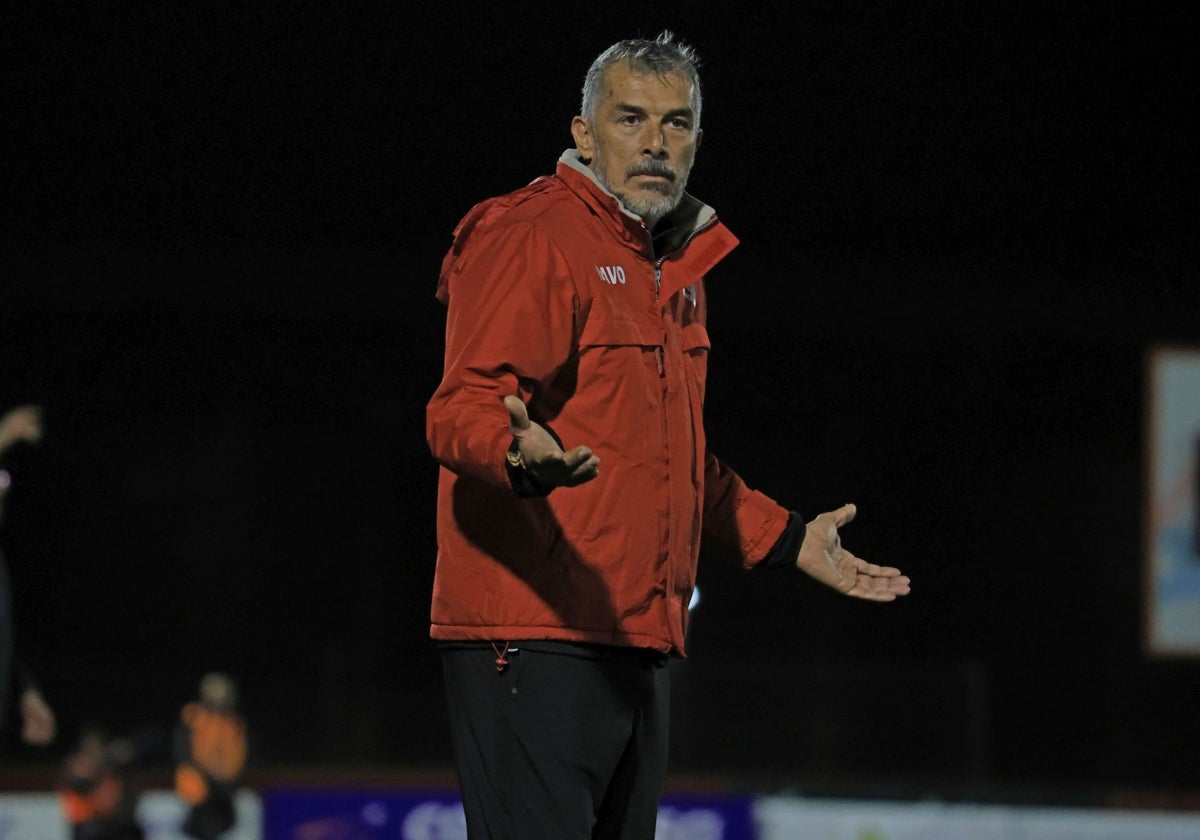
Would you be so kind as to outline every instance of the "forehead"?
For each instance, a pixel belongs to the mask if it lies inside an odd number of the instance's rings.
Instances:
[[[660,75],[652,71],[638,70],[625,63],[620,63],[606,69],[603,77],[601,106],[609,106],[620,103],[637,105],[648,110],[663,111],[692,107],[693,84],[684,76],[674,73]]]

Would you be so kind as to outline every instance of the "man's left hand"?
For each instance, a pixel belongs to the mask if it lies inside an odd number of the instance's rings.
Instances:
[[[896,568],[875,565],[858,558],[842,546],[838,529],[853,520],[857,508],[851,503],[836,510],[821,514],[806,525],[806,531],[796,562],[797,567],[806,574],[848,596],[875,601],[894,601],[896,597],[909,594],[911,581]]]

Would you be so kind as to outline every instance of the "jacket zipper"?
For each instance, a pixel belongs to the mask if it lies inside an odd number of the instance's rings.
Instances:
[[[698,234],[715,225],[717,221],[715,214],[704,224],[697,227],[688,235],[680,246],[671,252],[660,257],[654,263],[655,299],[657,305],[660,301],[662,266],[666,259],[674,254],[682,252]],[[655,350],[658,373],[664,390],[664,409],[661,416],[663,427],[662,432],[664,440],[669,440],[667,415],[665,410],[666,392],[669,386],[665,379],[665,348],[659,345]],[[668,526],[663,541],[666,552],[666,587],[669,592],[675,577],[672,569],[670,542],[672,535]],[[669,597],[662,607],[667,613],[667,623],[670,624]],[[671,481],[668,475],[668,486]]]
[[[663,262],[672,256],[683,251],[698,234],[714,226],[718,220],[714,214],[709,220],[693,229],[678,248],[658,258],[654,263],[655,289],[655,303],[659,302],[661,287],[661,273]]]
[[[718,218],[714,215],[708,221],[692,230],[679,247],[657,259],[653,265],[654,275],[655,299],[656,305],[660,302],[662,266],[666,259],[677,253],[682,252],[698,234],[714,226]],[[665,355],[663,347],[656,347],[655,352],[658,373],[661,378],[665,377]]]

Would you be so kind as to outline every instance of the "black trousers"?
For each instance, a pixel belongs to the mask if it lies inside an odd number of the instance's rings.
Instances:
[[[648,650],[539,642],[510,642],[504,668],[496,667],[497,652],[483,645],[441,646],[453,746],[470,840],[649,840],[654,837],[658,802],[666,775],[669,719],[669,676],[666,657]]]
[[[236,821],[236,812],[232,792],[210,781],[210,792],[208,798],[190,809],[181,829],[184,835],[202,840],[214,840],[233,827]]]

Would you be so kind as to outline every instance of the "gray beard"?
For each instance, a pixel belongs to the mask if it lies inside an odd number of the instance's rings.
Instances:
[[[616,191],[606,181],[602,172],[601,157],[598,150],[594,155],[591,167],[596,178],[604,188],[617,197],[620,204],[626,211],[641,218],[648,228],[653,228],[658,221],[678,207],[682,200],[687,181],[686,174],[678,183],[678,188],[674,195],[662,195],[658,197],[642,199],[635,199]]]
[[[672,196],[664,195],[660,197],[639,200],[630,198],[624,195],[614,193],[625,210],[643,219],[648,227],[652,227],[680,204],[682,197],[682,184],[681,189]]]

